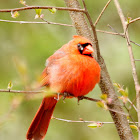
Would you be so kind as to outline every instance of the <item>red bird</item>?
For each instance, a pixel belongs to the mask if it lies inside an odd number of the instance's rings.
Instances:
[[[42,73],[42,77],[41,86],[45,86],[49,88],[57,93],[68,93],[73,96],[76,97],[84,96],[90,92],[100,80],[100,66],[92,56],[93,50],[91,42],[87,39],[81,36],[73,36],[74,39],[69,42],[63,46],[47,59],[46,63],[46,67]],[[53,96],[45,97],[42,102],[29,128],[26,137],[27,135],[27,140],[42,140],[44,137],[47,131],[50,121],[52,115],[56,104],[57,103],[56,96],[56,95]]]

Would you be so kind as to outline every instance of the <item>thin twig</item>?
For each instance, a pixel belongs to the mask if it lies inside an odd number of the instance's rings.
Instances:
[[[116,35],[123,36],[123,33],[119,33],[106,31],[101,30],[97,29],[95,30],[98,32],[99,32],[107,34]]]
[[[137,18],[136,18],[132,20],[130,20],[130,22],[128,24],[134,23],[135,22],[139,20],[140,20],[140,17],[139,17]]]
[[[96,25],[100,19],[106,9],[112,0],[109,0],[104,7],[97,19],[94,24],[95,27]]]
[[[115,30],[117,29],[114,29],[110,24],[106,25],[113,31],[116,33],[119,33]],[[124,34],[123,35],[124,37]]]
[[[127,25],[127,23],[126,23],[124,15],[119,3],[118,0],[114,0],[114,2],[118,12],[118,14],[120,17],[122,24],[125,35],[126,40],[129,54],[130,59],[131,63],[132,70],[132,74],[135,86],[136,94],[137,98],[137,102],[138,116],[138,120],[139,124],[138,122],[138,127],[140,128],[140,110],[139,112],[140,108],[140,90],[139,86],[140,87],[138,79],[138,75],[137,75],[135,62],[133,53],[132,48],[130,41],[129,36]],[[139,137],[138,135],[138,140],[140,140],[140,129],[138,131]]]
[[[132,105],[130,106],[134,106],[133,107],[138,114],[138,111],[136,107],[133,103],[132,101],[131,103],[131,101],[128,97],[127,101]]]
[[[112,26],[108,24],[107,26],[116,33],[116,35],[118,35],[122,37],[125,38],[125,34],[124,33],[118,33]],[[130,40],[130,42],[138,46],[140,46],[140,44],[137,43],[133,41]],[[109,34],[109,33],[108,34]],[[114,34],[115,35],[115,34]]]
[[[128,113],[130,118],[135,125],[137,126],[137,125],[134,120],[130,113],[130,111],[127,107],[125,103],[123,104]]]
[[[0,22],[14,23],[23,24],[46,24],[57,25],[71,27],[75,27],[72,25],[60,23],[50,22],[47,21],[47,23],[44,19],[45,22],[41,22],[27,21],[18,21],[6,20],[0,19]],[[98,32],[114,35],[118,35],[124,38],[125,38],[123,33],[118,33],[105,31],[96,29],[97,33]],[[140,44],[133,42],[135,41],[129,41],[138,46],[140,46]]]
[[[137,18],[132,20],[130,20],[130,21],[126,23],[126,27],[125,31],[127,31],[129,25],[139,20],[140,20],[140,17]]]
[[[130,43],[129,34],[128,36],[128,32],[127,30],[125,36],[127,43],[128,49],[131,62],[132,69],[132,73],[135,84],[136,91],[137,91],[137,87],[139,86],[138,76],[137,76],[135,63],[133,54],[132,47]],[[127,26],[125,22],[125,18],[123,14],[121,7],[120,9],[120,5],[118,1],[119,0],[114,0],[116,7],[118,11],[118,13],[120,17],[123,27],[124,31],[126,30],[126,26]],[[138,92],[139,94],[139,91]]]
[[[53,117],[51,118],[53,119],[66,122],[71,123],[95,123],[108,124],[114,124],[114,122],[103,122],[97,121],[99,122],[95,121],[91,121],[79,120],[78,121],[65,119]],[[128,123],[133,124],[134,124],[134,122],[130,122]],[[137,122],[135,122],[135,123],[139,123]]]
[[[0,92],[4,92],[13,93],[20,93],[29,94],[33,94],[44,93],[45,92],[46,94],[46,91],[41,90],[43,91],[30,91],[18,90],[14,90],[4,89],[0,89]],[[82,99],[84,99],[96,102],[101,101],[101,100],[88,97],[84,96],[82,96]],[[69,95],[69,96],[74,97],[73,95]],[[62,95],[64,94],[59,94]]]
[[[101,101],[101,100],[88,97],[84,96],[81,98],[92,101],[97,102]]]
[[[102,92],[107,94],[109,98],[113,99],[113,102],[119,105],[109,105],[110,107],[111,108],[121,112],[123,112],[122,107],[120,104],[116,94],[115,91],[114,87],[111,80],[105,64],[104,60],[100,54],[100,52],[98,40],[95,28],[93,24],[90,16],[85,5],[85,4],[84,0],[82,0],[85,8],[85,13],[87,17],[89,22],[92,29],[93,34],[95,42],[95,46],[97,54],[97,62],[100,64],[101,70],[100,82],[99,85],[102,91]],[[115,123],[115,125],[116,127],[121,140],[134,140],[133,135],[128,123],[127,118],[127,117],[118,113],[111,111],[110,112],[112,117]]]
[[[15,23],[22,24],[46,24],[59,25],[64,26],[73,27],[73,25],[65,24],[61,23],[47,22],[40,22],[26,21],[16,21],[6,20],[0,19],[0,22]]]
[[[135,61],[140,61],[140,59],[135,59]]]
[[[43,93],[45,91],[30,91],[18,90],[14,90],[4,89],[0,89],[0,92],[6,92],[15,93],[19,93],[32,94]]]
[[[85,12],[86,15],[90,25],[91,26],[94,37],[96,44],[96,48],[97,60],[99,60],[101,55],[100,56],[100,51],[97,37],[96,32],[94,25],[90,16],[87,8],[84,0],[82,0],[84,6]]]
[[[44,21],[46,22],[44,23],[51,24],[64,26],[73,27],[75,26],[71,25],[59,23],[50,22],[44,19],[45,18],[39,18]]]
[[[55,8],[57,10],[71,11],[80,12],[85,12],[85,10],[84,9],[72,8],[62,7],[48,6],[28,6],[26,7],[17,8],[11,9],[0,9],[0,12],[8,12],[21,11],[35,9],[50,9]]]
[[[138,46],[140,46],[140,44],[139,44],[135,42],[130,40],[130,42]]]
[[[46,93],[46,91],[41,90],[43,91],[30,91],[16,90],[2,89],[0,89],[0,92],[4,92],[13,93],[20,93],[29,94],[33,94]],[[82,96],[81,99],[90,100],[88,101],[98,102],[102,100],[98,99],[92,98],[86,96]],[[128,114],[126,114],[126,113],[115,110],[108,107],[108,111],[109,110],[113,112],[116,112],[126,116],[128,116]],[[68,97],[75,97],[73,95],[69,95]],[[63,96],[65,94],[59,94]]]

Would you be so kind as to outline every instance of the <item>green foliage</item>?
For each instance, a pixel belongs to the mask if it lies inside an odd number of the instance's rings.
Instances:
[[[108,109],[108,108],[105,102],[103,101],[99,101],[95,104],[97,104],[97,106],[106,110]]]
[[[14,11],[16,12],[11,12],[11,16],[12,18],[16,18],[20,16],[18,15],[20,15],[18,11]]]
[[[121,94],[121,97],[118,97],[125,103],[126,103],[128,98],[128,88],[125,88],[124,90],[123,86],[119,85],[121,84],[115,83],[114,82],[114,86],[117,87],[118,92]]]
[[[100,96],[102,100],[106,101],[107,99],[107,94],[103,94]]]
[[[130,128],[135,130],[138,131],[138,127],[135,125],[130,125]]]
[[[10,81],[8,84],[8,87],[7,87],[9,90],[12,89],[13,85],[14,84]]]
[[[26,5],[26,1],[22,0],[20,0],[19,4],[20,2],[22,5]]]
[[[102,123],[92,123],[88,125],[88,127],[93,128],[97,128],[102,127]]]
[[[56,13],[57,10],[54,8],[48,10],[53,14]]]
[[[43,9],[35,9],[36,12],[35,19],[40,18],[42,10]]]

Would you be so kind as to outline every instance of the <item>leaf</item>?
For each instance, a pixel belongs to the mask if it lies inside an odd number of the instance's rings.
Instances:
[[[10,81],[8,84],[8,87],[7,87],[9,90],[12,89],[13,85],[14,84]]]
[[[38,16],[40,15],[36,14],[34,19],[36,19],[40,17]]]
[[[125,96],[128,97],[128,88],[126,88],[125,91]]]
[[[96,106],[100,106],[99,107],[104,109],[107,110],[108,108],[106,104],[102,101],[98,101],[96,104],[98,105]]]
[[[11,12],[11,17],[14,18],[16,18],[20,15],[17,11],[13,12],[15,13]]]
[[[26,1],[22,0],[20,0],[19,4],[20,2],[22,5],[26,5]]]
[[[124,102],[122,103],[127,103],[128,99],[128,98],[124,96],[120,96],[122,97],[118,97]]]
[[[35,19],[40,18],[42,10],[43,9],[35,9],[36,12]]]
[[[92,123],[88,125],[88,127],[93,128],[98,128],[102,126],[102,123]]]
[[[131,116],[127,116],[127,120],[129,121],[130,117]]]
[[[106,101],[107,99],[107,94],[103,94],[99,97],[101,97],[101,99]]]
[[[130,125],[130,128],[138,131],[138,127],[135,125]]]
[[[121,87],[118,83],[113,83],[114,86],[118,88],[122,88]]]
[[[127,17],[127,24],[129,24],[132,19],[131,17]]]
[[[121,84],[116,83],[112,84],[116,87],[117,87],[118,91],[122,96],[127,97],[128,97],[128,88],[124,89],[123,86],[119,85]]]
[[[35,9],[37,15],[41,15],[42,9]]]
[[[57,9],[56,11],[56,8],[53,8],[51,9],[48,10],[53,14],[56,13]]]
[[[127,97],[128,97],[128,90],[127,87],[124,91],[124,89],[120,89],[119,92],[119,94],[120,92],[122,96]]]

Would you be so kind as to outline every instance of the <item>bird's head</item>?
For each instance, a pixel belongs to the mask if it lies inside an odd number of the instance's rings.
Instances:
[[[72,37],[75,38],[70,42],[69,43],[71,44],[68,44],[74,48],[72,49],[71,47],[70,50],[71,48],[73,53],[76,52],[74,53],[79,53],[83,55],[91,56],[92,58],[92,54],[94,51],[92,47],[92,45],[90,41],[84,37],[76,35]]]

